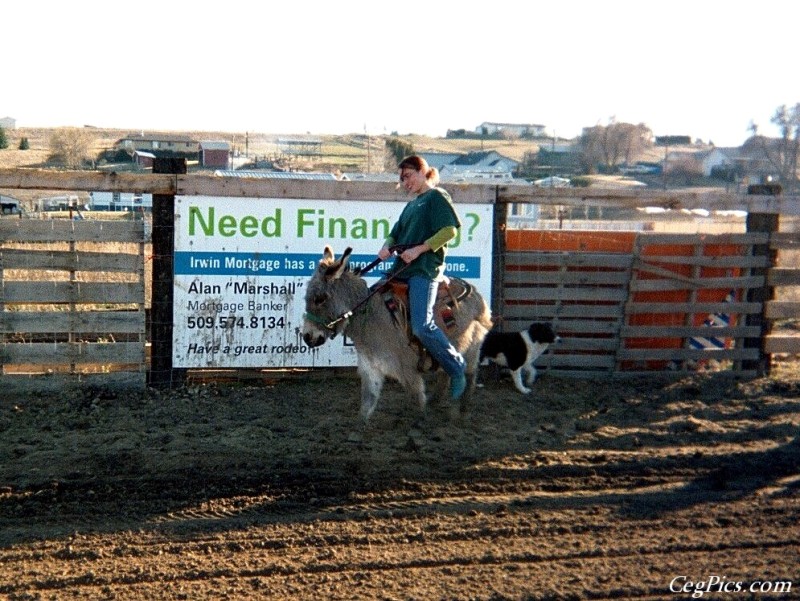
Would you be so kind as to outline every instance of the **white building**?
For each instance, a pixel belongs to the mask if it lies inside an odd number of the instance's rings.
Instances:
[[[152,210],[152,194],[146,193],[112,192],[102,192],[94,191],[90,193],[90,199],[88,205],[88,210],[103,211],[139,211],[143,210],[148,212]]]
[[[459,177],[474,178],[512,179],[514,171],[519,167],[519,162],[504,156],[495,151],[477,151],[466,153],[431,153],[423,152],[419,153],[431,166],[435,166],[439,171],[443,179]]]
[[[733,168],[736,164],[736,160],[740,152],[739,148],[721,148],[715,147],[707,153],[702,156],[701,160],[703,175],[707,177],[712,175],[713,168],[722,167]]]
[[[476,133],[483,135],[492,135],[504,132],[508,132],[520,137],[542,137],[546,135],[545,126],[540,124],[496,123],[498,122],[484,122],[475,129]]]

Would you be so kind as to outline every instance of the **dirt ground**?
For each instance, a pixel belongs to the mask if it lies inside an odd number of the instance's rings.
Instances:
[[[740,381],[719,373],[669,379],[658,375],[636,379],[563,379],[543,374],[529,398],[517,393],[508,379],[484,381],[465,414],[434,404],[423,418],[394,384],[387,387],[368,429],[358,429],[358,381],[351,376],[286,378],[246,383],[197,383],[169,392],[130,392],[90,386],[77,393],[47,392],[23,396],[0,391],[0,597],[10,601],[42,599],[172,599],[415,600],[664,599],[702,597],[708,599],[800,599],[800,489],[800,362],[782,362],[769,377]]]

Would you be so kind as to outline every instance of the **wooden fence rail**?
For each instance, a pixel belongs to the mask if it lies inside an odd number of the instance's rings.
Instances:
[[[88,220],[52,220],[2,219],[0,225],[0,331],[3,340],[0,352],[3,374],[48,373],[86,374],[95,372],[132,371],[145,374],[144,241],[144,224],[140,221],[113,222]]]
[[[775,291],[767,301],[764,310],[764,316],[771,323],[780,320],[794,320],[800,328],[800,300],[775,300],[789,295],[784,295],[780,292],[794,286],[796,290],[800,290],[800,259],[791,266],[772,267],[767,272],[767,285]],[[771,327],[764,340],[764,352],[768,354],[782,353],[789,354],[795,354],[800,353],[800,337],[774,333]],[[770,238],[769,246],[771,250],[780,256],[780,251],[800,251],[800,233],[775,233]],[[800,299],[800,294],[796,294],[796,298]]]

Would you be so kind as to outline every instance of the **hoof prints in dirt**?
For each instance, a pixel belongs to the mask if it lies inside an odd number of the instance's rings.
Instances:
[[[740,580],[789,580],[800,560],[794,537],[800,466],[798,375],[795,371],[749,382],[697,377],[681,381],[584,382],[542,377],[529,400],[501,382],[478,389],[470,414],[453,419],[445,408],[432,407],[423,420],[398,390],[388,387],[377,413],[355,441],[359,385],[349,378],[322,383],[287,381],[264,387],[201,386],[174,393],[80,399],[21,398],[0,408],[0,593],[15,599],[55,597],[65,591],[84,598],[159,599],[283,597],[297,599],[446,599],[663,598],[675,575],[725,574]]]

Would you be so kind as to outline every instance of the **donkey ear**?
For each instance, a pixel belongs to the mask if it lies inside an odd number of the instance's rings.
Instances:
[[[334,254],[332,248],[328,245],[326,245],[323,252],[323,259],[321,260],[325,261],[330,262],[334,260]]]
[[[327,269],[325,273],[326,277],[333,279],[338,279],[348,268],[349,259],[352,252],[352,248],[348,246],[345,250],[341,258],[329,267]]]

